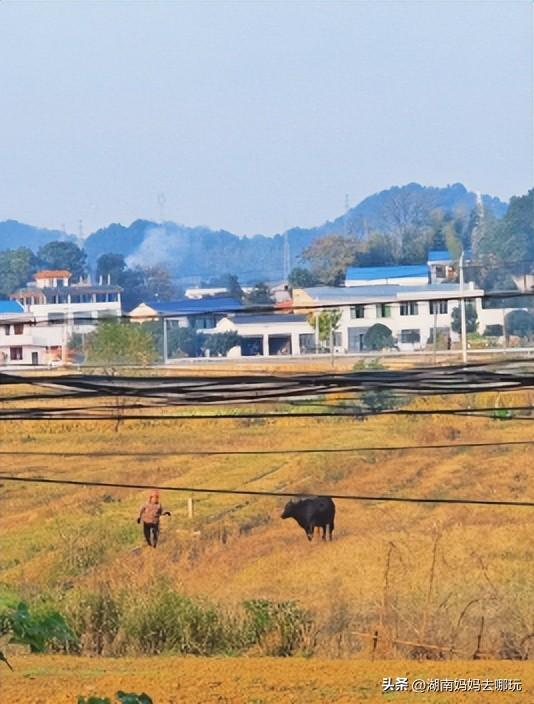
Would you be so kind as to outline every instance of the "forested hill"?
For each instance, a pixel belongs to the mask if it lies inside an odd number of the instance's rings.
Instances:
[[[18,247],[26,247],[35,252],[41,247],[51,241],[74,241],[75,237],[59,230],[40,228],[22,223],[15,220],[7,220],[0,223],[0,250],[10,249]]]
[[[163,225],[144,220],[137,220],[127,227],[119,224],[112,224],[91,234],[84,242],[90,265],[94,265],[100,255],[111,252],[124,255],[130,266],[164,264],[174,277],[189,277],[212,278],[229,272],[237,274],[242,281],[280,278],[283,272],[284,252],[284,236],[280,234],[273,236],[259,235],[240,237],[224,230],[214,231],[205,227],[189,227],[170,222]],[[368,197],[338,218],[313,228],[293,228],[287,232],[290,255],[290,268],[298,264],[298,256],[313,240],[331,233],[351,235],[364,239],[377,232],[398,240],[401,250],[411,234],[428,226],[434,213],[439,209],[444,216],[460,214],[467,220],[476,203],[476,195],[461,184],[438,188],[411,183],[400,187],[396,186]],[[0,223],[0,250],[18,246],[27,246],[34,250],[47,241],[69,237],[63,233],[49,230],[42,230],[11,221]],[[502,217],[508,206],[497,198],[485,195],[481,197],[486,211],[496,218]]]

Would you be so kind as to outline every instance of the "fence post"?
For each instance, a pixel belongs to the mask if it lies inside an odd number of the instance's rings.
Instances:
[[[194,515],[194,510],[193,497],[189,497],[187,500],[188,517],[189,519],[193,519]]]

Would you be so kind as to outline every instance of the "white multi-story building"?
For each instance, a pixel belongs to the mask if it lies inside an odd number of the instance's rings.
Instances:
[[[37,272],[34,277],[34,281],[12,294],[11,298],[19,302],[26,312],[33,314],[37,325],[43,327],[55,325],[62,326],[66,335],[70,336],[73,332],[86,333],[95,329],[96,320],[121,316],[121,288],[101,280],[98,284],[92,284],[89,279],[74,284],[70,282],[71,274],[65,270],[48,270]]]
[[[423,350],[433,340],[434,330],[454,342],[458,337],[451,329],[452,310],[459,305],[459,299],[463,296],[466,300],[481,298],[484,292],[467,283],[462,295],[459,285],[442,283],[423,286],[390,284],[352,287],[348,288],[322,287],[293,290],[294,308],[312,311],[323,308],[327,310],[339,306],[341,317],[334,336],[334,346],[339,353],[357,353],[366,350],[365,335],[373,325],[380,324],[388,328],[395,340],[395,347],[401,351]]]
[[[1,300],[0,305],[0,367],[9,366],[20,366],[48,364],[61,357],[62,331],[56,328],[51,330],[46,327],[36,327],[34,316],[23,309],[22,305],[15,301]]]

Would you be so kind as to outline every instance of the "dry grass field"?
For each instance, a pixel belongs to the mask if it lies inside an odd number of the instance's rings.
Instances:
[[[533,677],[527,662],[471,660],[476,652],[495,660],[530,656],[534,647],[533,568],[534,510],[527,508],[338,501],[334,542],[308,541],[294,521],[280,521],[283,498],[195,494],[193,519],[187,517],[187,493],[163,492],[162,502],[173,516],[163,519],[161,544],[156,551],[145,548],[135,518],[147,492],[138,490],[13,484],[5,481],[0,488],[0,586],[5,600],[23,599],[31,604],[52,603],[70,615],[91,595],[117,596],[125,607],[151,610],[163,589],[218,607],[232,620],[247,599],[294,602],[310,616],[296,653],[313,654],[313,660],[257,658],[278,651],[268,638],[248,649],[246,658],[124,659],[116,660],[36,656],[15,658],[16,674],[2,671],[0,702],[71,702],[75,694],[125,688],[151,690],[157,702],[317,702],[394,701],[441,702],[534,701],[533,695],[463,695],[382,694],[377,684],[383,676],[424,671],[426,677],[451,677],[467,671],[474,676]],[[157,420],[115,421],[22,421],[0,425],[1,451],[21,453],[1,456],[2,472],[28,476],[180,486],[346,494],[534,500],[532,464],[528,446],[465,448],[460,443],[533,439],[529,421],[443,416],[392,416],[359,421],[345,418],[241,419],[194,421]],[[142,656],[142,652],[125,640],[120,626],[109,638],[81,640],[83,654]],[[283,451],[302,448],[355,448],[430,443],[451,445],[447,449],[327,454],[293,454]],[[179,452],[223,450],[281,450],[273,455],[180,456]],[[427,409],[476,402],[470,399],[418,399],[410,407]],[[526,394],[500,394],[500,404],[529,401]],[[476,399],[478,406],[494,406],[497,395],[487,394]],[[55,700],[45,690],[51,679],[62,685]],[[419,663],[416,658],[444,657],[446,662]],[[442,650],[421,648],[415,643],[434,645]]]

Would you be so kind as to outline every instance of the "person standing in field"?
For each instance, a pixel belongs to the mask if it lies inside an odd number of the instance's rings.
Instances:
[[[164,515],[171,515],[169,511],[164,511],[160,501],[159,492],[153,490],[149,496],[149,500],[141,507],[139,515],[137,519],[137,524],[143,523],[144,536],[147,543],[150,547],[156,548],[159,536],[160,528],[160,518]]]

